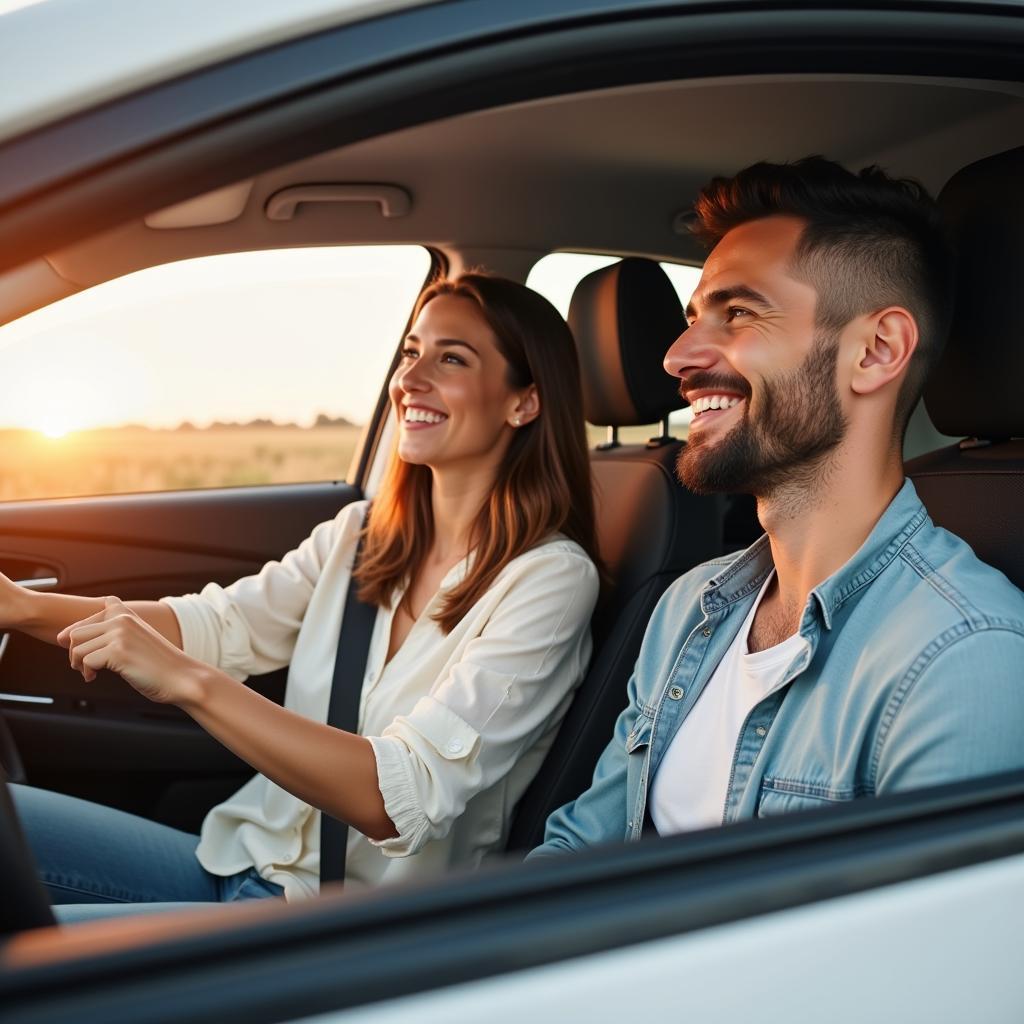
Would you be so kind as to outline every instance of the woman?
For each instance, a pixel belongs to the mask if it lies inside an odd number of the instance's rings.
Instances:
[[[545,299],[516,283],[477,273],[433,284],[420,297],[389,391],[397,426],[397,449],[369,516],[366,502],[349,505],[287,556],[226,588],[211,583],[199,594],[142,603],[27,592],[0,577],[0,624],[67,647],[71,663],[89,682],[101,668],[114,670],[151,702],[176,704],[259,773],[230,799],[209,812],[198,837],[63,795],[14,786],[15,802],[55,904],[112,904],[210,902],[278,895],[300,899],[318,890],[320,809],[350,824],[345,882],[367,884],[434,875],[453,865],[474,865],[502,846],[512,810],[544,757],[589,658],[588,621],[598,593],[593,514],[576,353],[567,325]],[[359,536],[364,543],[356,576],[362,598],[378,607],[363,681],[358,734],[324,725],[342,612]],[[284,708],[244,686],[242,679],[290,665]],[[64,920],[103,915],[101,907],[64,912]]]

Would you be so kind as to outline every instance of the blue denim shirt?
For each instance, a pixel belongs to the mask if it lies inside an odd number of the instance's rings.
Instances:
[[[753,709],[742,726],[734,752],[723,817],[728,822],[822,806],[863,796],[916,788],[1024,767],[1024,595],[1000,572],[980,561],[964,541],[932,524],[910,481],[906,481],[861,547],[845,565],[811,591],[798,628],[806,641],[786,671],[787,683]],[[649,789],[667,748],[738,631],[773,565],[766,535],[744,552],[705,563],[685,574],[666,591],[649,624],[628,690],[629,700],[598,763],[590,789],[548,818],[545,843],[532,856],[579,848],[603,841],[640,838]]]

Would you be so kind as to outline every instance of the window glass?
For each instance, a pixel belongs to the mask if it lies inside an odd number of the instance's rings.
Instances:
[[[150,268],[81,292],[0,328],[0,499],[12,499],[344,479],[362,426],[371,415],[399,339],[430,268],[430,254],[421,247],[378,246],[295,249],[221,255]]]
[[[582,278],[594,271],[618,262],[621,257],[580,253],[560,252],[546,255],[534,265],[527,279],[527,285],[545,296],[563,315],[567,317],[571,297],[576,286]],[[701,268],[662,261],[661,266],[665,271],[685,307],[700,277]],[[658,424],[620,428],[619,437],[623,443],[639,443],[661,433]],[[688,408],[673,413],[670,417],[671,432],[677,437],[686,438],[692,414]],[[605,428],[588,425],[588,436],[592,445],[605,441],[607,432]]]

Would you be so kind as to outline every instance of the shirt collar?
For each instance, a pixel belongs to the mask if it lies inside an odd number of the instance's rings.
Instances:
[[[911,481],[906,480],[861,546],[843,566],[812,590],[812,594],[818,599],[826,627],[831,629],[832,615],[848,598],[868,584],[890,563],[897,557],[904,546],[929,518]]]
[[[825,628],[831,629],[833,615],[845,600],[872,581],[899,553],[912,536],[928,519],[927,513],[911,481],[907,478],[861,546],[843,566],[813,589],[809,599],[817,601]],[[728,603],[741,599],[757,591],[773,568],[770,545],[767,535],[763,535],[724,570],[709,581],[705,588],[705,594],[715,591],[719,600]]]

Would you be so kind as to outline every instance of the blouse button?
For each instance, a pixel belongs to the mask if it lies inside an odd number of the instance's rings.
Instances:
[[[456,754],[462,751],[463,745],[461,741],[457,740],[452,740],[447,743],[446,749],[449,753]]]
[[[669,697],[673,700],[678,700],[682,698],[684,694],[684,690],[678,686],[673,686],[669,691]]]
[[[703,628],[702,635],[706,638],[711,636],[712,632],[711,628]]]

